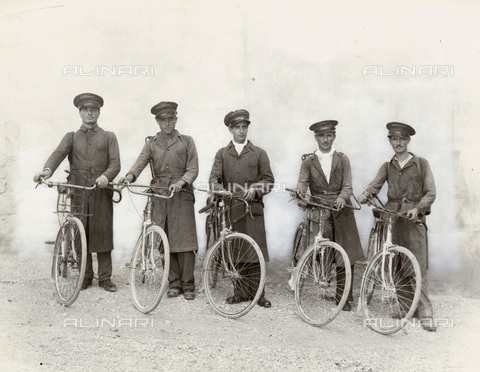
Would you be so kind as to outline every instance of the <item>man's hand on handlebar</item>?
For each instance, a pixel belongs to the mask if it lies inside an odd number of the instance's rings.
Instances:
[[[249,188],[248,191],[247,189],[243,195],[243,198],[247,201],[249,202],[253,200],[255,198],[256,194],[256,192],[254,188]]]
[[[95,183],[99,188],[103,189],[107,187],[109,182],[107,178],[103,175],[102,175],[96,179]]]
[[[363,193],[358,196],[357,197],[358,202],[361,204],[363,204],[368,203],[372,196],[366,191],[363,192]]]
[[[179,192],[186,183],[182,180],[180,180],[175,183],[169,186],[169,190],[172,192]]]
[[[344,199],[340,197],[338,197],[335,201],[334,206],[339,210],[343,209],[343,208],[345,205],[346,204]]]
[[[305,197],[305,193],[301,192],[299,189],[295,189],[295,190],[290,191],[290,196],[294,198],[298,198],[303,199]]]
[[[132,174],[128,174],[124,177],[120,178],[119,183],[122,184],[129,184],[133,182],[134,176]]]
[[[411,221],[416,222],[418,218],[419,213],[417,208],[413,208],[407,212],[407,216]]]
[[[41,182],[40,178],[43,178],[43,180],[46,180],[51,177],[52,174],[50,170],[46,169],[42,170],[42,171],[35,174],[33,180],[38,183],[39,182]]]

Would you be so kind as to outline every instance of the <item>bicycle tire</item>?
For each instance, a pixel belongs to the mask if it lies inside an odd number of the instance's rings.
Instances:
[[[304,223],[302,221],[297,228],[295,232],[293,245],[292,256],[292,266],[295,267],[302,256],[305,250],[304,238],[303,231],[304,227]]]
[[[367,253],[366,258],[367,262],[370,262],[373,257],[380,251],[382,250],[382,245],[384,241],[383,233],[383,229],[384,225],[381,221],[376,221],[370,232],[367,249]]]
[[[377,220],[372,228],[370,232],[367,249],[366,262],[367,265],[373,258],[377,253],[381,251],[384,243],[384,238],[383,229],[384,225],[381,221]],[[366,292],[368,302],[370,301],[373,295],[375,285],[376,284],[372,281],[368,283],[367,294]]]
[[[210,250],[209,249],[216,240],[215,227],[212,223],[208,224],[207,224],[206,228],[207,234],[206,247],[206,251]],[[215,286],[217,282],[219,269],[219,265],[217,265],[212,267],[212,272],[211,277],[210,286]],[[207,217],[207,221],[208,223],[208,219]]]
[[[145,232],[145,245],[143,245],[143,233],[139,236],[130,264],[130,284],[132,300],[135,307],[138,311],[146,314],[154,310],[158,305],[167,288],[170,260],[170,253],[168,239],[163,229],[156,225],[149,225]],[[142,249],[145,253],[145,267],[142,263]]]
[[[299,314],[303,321],[313,326],[323,326],[331,322],[341,311],[347,300],[351,282],[351,268],[349,259],[347,254],[343,248],[335,242],[327,241],[321,241],[317,247],[313,244],[305,251],[297,266],[294,289],[295,293],[295,300]],[[337,281],[341,270],[345,270],[345,275],[341,282]],[[344,289],[340,298],[336,292],[340,285]]]
[[[233,232],[216,241],[207,252],[204,261],[203,274],[204,288],[208,301],[219,315],[229,318],[238,318],[248,313],[255,305],[263,292],[266,275],[266,269],[264,257],[259,246],[252,238],[245,234]],[[251,294],[256,289],[251,289],[257,284],[253,279],[243,273],[259,263],[260,271],[260,276],[254,297],[250,296],[240,303],[232,304],[227,303],[227,299],[235,294],[235,289],[245,294],[248,287]]]
[[[383,257],[383,251],[378,252],[368,264],[362,282],[360,296],[364,318],[364,324],[376,332],[385,335],[393,334],[406,326],[416,310],[421,294],[421,272],[419,264],[412,252],[402,246],[390,246],[388,250],[384,265],[382,265]]]
[[[52,267],[52,275],[54,279],[55,287],[55,295],[57,302],[65,306],[69,306],[75,302],[80,292],[84,277],[86,268],[87,248],[86,236],[84,226],[78,218],[72,217],[64,222],[57,235],[55,243]]]

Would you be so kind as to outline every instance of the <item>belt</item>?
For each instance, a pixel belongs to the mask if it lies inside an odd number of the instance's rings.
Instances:
[[[157,175],[153,177],[153,180],[158,179],[164,179],[179,178],[183,177],[184,174],[183,173],[181,174],[172,174],[160,176],[157,176]]]
[[[404,203],[417,204],[420,202],[418,201],[410,200],[406,198],[402,198],[404,199],[388,199],[389,202]]]
[[[316,192],[314,196],[319,195],[319,194],[322,195],[332,195],[337,196],[341,193],[337,192],[329,191],[319,191],[321,192]]]
[[[77,171],[82,171],[99,172],[103,172],[106,170],[104,169],[85,168],[72,168],[71,171],[73,172],[79,170]]]

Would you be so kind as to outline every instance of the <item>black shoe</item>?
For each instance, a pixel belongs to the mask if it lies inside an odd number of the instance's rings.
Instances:
[[[93,279],[91,278],[84,278],[81,288],[81,290],[85,290],[92,285],[92,283]]]
[[[258,301],[257,304],[262,307],[266,308],[270,308],[272,303],[263,296],[261,296]]]
[[[351,304],[347,301],[342,309],[342,311],[351,311],[352,309]]]
[[[185,290],[183,294],[184,299],[187,300],[194,300],[195,298],[195,291],[193,290]]]
[[[182,292],[181,288],[177,287],[172,287],[174,288],[170,288],[167,293],[167,296],[170,298],[178,297]]]
[[[235,304],[243,302],[248,301],[248,299],[244,297],[237,294],[236,294],[232,296],[227,298],[226,301],[229,304]]]
[[[434,324],[432,317],[425,317],[420,320],[422,328],[430,332],[436,332],[437,328]]]
[[[103,289],[110,292],[116,292],[117,288],[115,284],[110,281],[112,280],[108,279],[107,280],[99,281],[99,287],[105,288]]]

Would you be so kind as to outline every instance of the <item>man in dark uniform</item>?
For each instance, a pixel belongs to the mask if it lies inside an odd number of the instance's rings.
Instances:
[[[148,138],[136,162],[120,182],[134,182],[149,162],[152,166],[153,178],[150,185],[158,187],[164,187],[164,191],[156,189],[157,192],[167,195],[172,191],[176,192],[171,199],[164,199],[154,198],[153,205],[153,221],[165,230],[168,237],[170,248],[170,264],[168,297],[176,297],[183,293],[184,298],[188,300],[195,300],[195,284],[194,279],[195,253],[198,249],[194,211],[193,181],[198,177],[198,157],[194,141],[192,137],[182,134],[175,128],[177,121],[177,103],[163,101],[152,107],[151,111],[161,129],[154,137]]]
[[[66,134],[56,149],[47,160],[43,170],[34,176],[34,181],[38,182],[40,176],[48,180],[67,155],[70,165],[70,173],[66,180],[70,183],[85,186],[98,185],[93,191],[81,201],[83,205],[83,213],[90,215],[80,217],[86,231],[88,252],[86,272],[81,289],[86,289],[91,286],[94,276],[91,253],[97,253],[99,286],[108,291],[116,292],[116,285],[111,282],[112,266],[111,252],[113,248],[113,216],[112,189],[106,189],[108,183],[116,177],[120,170],[120,159],[118,142],[114,133],[101,129],[97,122],[103,102],[102,97],[91,93],[78,94],[74,99],[74,104],[78,109],[83,123],[77,132],[70,132]]]
[[[339,122],[332,120],[327,120],[313,124],[308,128],[313,131],[319,148],[312,154],[305,155],[301,165],[300,173],[296,189],[296,193],[304,195],[309,187],[312,195],[321,198],[324,203],[329,204],[341,210],[340,212],[333,212],[325,222],[325,229],[324,236],[342,246],[349,257],[352,272],[349,296],[342,310],[351,311],[350,301],[354,301],[352,294],[353,289],[354,267],[355,262],[364,258],[358,231],[352,209],[344,207],[351,204],[350,199],[352,192],[352,182],[351,169],[348,157],[343,152],[337,152],[333,145],[336,135],[336,126]],[[341,283],[337,286],[337,302],[343,295],[345,276],[345,270],[338,270],[337,275],[337,283]],[[314,236],[318,233],[318,229],[310,235],[311,240],[309,244],[313,243]]]
[[[224,124],[228,127],[233,139],[226,147],[220,149],[216,154],[209,180],[209,184],[213,190],[227,189],[251,202],[251,208],[254,218],[248,214],[233,225],[233,230],[246,234],[253,238],[260,247],[266,262],[269,261],[263,212],[263,196],[271,191],[274,179],[270,166],[270,161],[265,151],[247,140],[248,129],[250,124],[249,112],[243,109],[228,113],[224,119]],[[243,274],[254,278],[252,282],[257,283],[255,288],[249,286],[248,293],[244,293],[246,286],[235,286],[235,295],[226,299],[228,303],[237,303],[242,302],[256,293],[260,277],[260,264],[250,266]],[[231,219],[233,220],[245,213],[245,207],[242,202],[237,200],[232,202],[240,205],[233,204]],[[265,299],[264,290],[258,302],[260,306],[267,308],[271,307],[271,302]]]
[[[398,212],[407,214],[410,220],[399,218],[392,227],[392,242],[408,249],[414,254],[420,265],[422,276],[422,288],[420,300],[415,314],[421,321],[422,327],[429,331],[437,330],[433,323],[433,308],[428,296],[427,281],[426,277],[428,265],[428,249],[426,221],[425,216],[429,214],[432,205],[436,197],[436,189],[432,173],[428,161],[408,152],[408,145],[415,130],[409,125],[397,122],[391,122],[386,125],[388,132],[388,137],[395,154],[393,158],[381,166],[375,178],[358,198],[359,202],[365,203],[369,196],[377,195],[384,183],[388,183],[386,208]],[[418,219],[422,223],[415,223]]]

